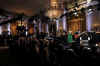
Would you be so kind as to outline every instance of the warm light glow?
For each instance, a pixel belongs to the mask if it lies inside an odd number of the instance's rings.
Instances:
[[[34,30],[32,26],[29,30],[29,34],[33,34],[35,29]]]
[[[96,27],[100,26],[100,24],[95,24],[92,26]]]
[[[56,0],[50,0],[50,4],[51,8],[59,7],[58,6],[58,1]]]
[[[61,16],[62,10],[59,6],[61,6],[59,4],[59,0],[50,0],[50,6],[48,7],[50,7],[46,14],[46,16],[49,16],[51,18],[59,18]]]
[[[58,18],[61,14],[61,10],[53,9],[55,10],[49,10],[46,15],[50,17],[51,18]]]
[[[57,2],[57,0],[50,0],[51,4],[53,2]]]
[[[58,6],[57,2],[53,2],[52,1],[51,6],[53,7],[57,6],[56,7]]]
[[[18,24],[18,26],[21,26],[21,24]]]
[[[11,32],[14,36],[15,35],[17,34],[16,30],[17,26],[16,28],[17,24],[16,23],[12,23],[11,26]]]

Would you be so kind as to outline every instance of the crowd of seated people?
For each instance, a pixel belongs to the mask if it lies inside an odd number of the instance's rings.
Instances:
[[[99,45],[97,48],[97,46],[90,48],[85,47],[81,47],[77,45],[74,45],[80,42],[77,42],[80,40],[76,39],[74,39],[78,41],[75,43],[72,43],[72,45],[69,45],[67,41],[67,38],[63,35],[59,37],[54,37],[54,36],[50,38],[46,38],[42,35],[43,36],[39,35],[37,39],[37,37],[32,35],[33,36],[14,36],[8,35],[10,36],[0,36],[1,37],[0,42],[0,43],[4,43],[2,42],[5,38],[7,40],[6,42],[8,47],[10,48],[8,49],[11,56],[14,56],[16,59],[16,63],[29,64],[61,64],[59,65],[64,64],[71,64],[80,65],[84,65],[88,63],[90,64],[94,64],[99,63],[100,59],[100,50]]]

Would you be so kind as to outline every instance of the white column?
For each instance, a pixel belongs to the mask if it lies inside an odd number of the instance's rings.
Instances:
[[[63,19],[63,30],[66,31],[67,29],[66,20],[66,16],[64,16]]]
[[[46,26],[46,32],[49,33],[49,27],[47,23]]]
[[[34,21],[34,33],[36,33],[36,21],[34,19],[33,23]]]
[[[66,16],[65,16],[61,19],[63,19],[63,30],[66,31],[67,31],[67,23],[66,25],[67,21]],[[64,14],[68,13],[67,12],[64,8]]]
[[[42,25],[40,21],[39,24],[39,32],[42,32]]]
[[[11,26],[10,23],[7,25],[8,30],[8,34],[9,36],[11,31],[10,26]]]
[[[2,26],[0,26],[0,36],[2,33]]]
[[[26,24],[26,32],[25,32],[27,37],[28,34],[28,30],[27,32],[28,29],[28,26]]]
[[[56,26],[58,32],[59,30],[59,20],[56,20]]]
[[[92,28],[92,14],[87,12],[86,13],[86,28],[88,32],[90,32]]]

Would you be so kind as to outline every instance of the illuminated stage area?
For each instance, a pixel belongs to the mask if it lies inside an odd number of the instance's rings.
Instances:
[[[43,64],[56,64],[60,65],[67,64],[71,65],[73,64],[79,66],[91,65],[99,64],[100,58],[100,12],[100,2],[97,0],[41,0],[43,1],[37,0],[28,0],[27,3],[22,0],[16,1],[18,0],[13,0],[13,2],[6,0],[8,1],[4,4],[6,5],[1,4],[0,14],[0,64],[16,64],[14,65],[21,64],[30,64],[34,65]],[[5,2],[0,0],[0,3],[2,3]],[[12,8],[11,5],[10,5],[12,2]],[[27,8],[26,6],[27,4]]]

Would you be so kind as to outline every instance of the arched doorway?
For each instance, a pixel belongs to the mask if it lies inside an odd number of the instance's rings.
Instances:
[[[71,16],[70,19],[69,18],[67,23],[68,27],[67,25],[68,31],[72,31],[72,33],[74,33],[78,31],[82,32],[85,31],[86,31],[86,20],[85,13],[83,14],[84,13],[80,13],[76,15],[77,16],[73,15]]]

